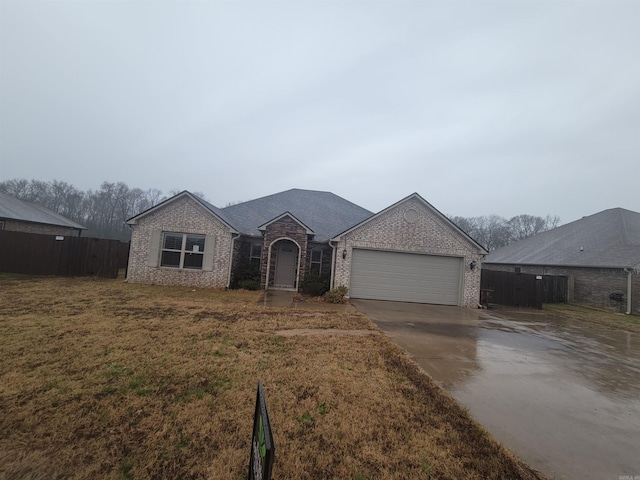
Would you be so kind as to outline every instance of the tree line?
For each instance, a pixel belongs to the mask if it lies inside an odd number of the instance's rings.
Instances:
[[[522,214],[509,219],[496,215],[473,217],[449,216],[451,220],[467,234],[490,251],[554,228],[560,224],[560,218],[556,215],[548,215],[544,217]]]
[[[93,237],[117,239],[123,241],[130,241],[131,232],[125,221],[135,215],[155,205],[176,194],[180,190],[174,190],[165,194],[157,189],[143,190],[139,188],[132,188],[123,182],[103,182],[99,189],[83,191],[66,182],[55,180],[49,182],[37,180],[14,179],[0,182],[0,191],[12,195],[19,199],[43,206],[88,228],[82,235]],[[449,218],[471,237],[490,251],[555,227],[559,225],[560,217],[548,215],[544,217],[523,214],[507,219],[497,215],[473,217],[450,216]],[[195,192],[199,197],[204,198],[202,193]]]
[[[11,195],[19,199],[43,206],[88,228],[82,235],[91,237],[117,239],[123,241],[129,241],[131,236],[130,228],[124,223],[127,219],[163,201],[176,192],[170,192],[168,196],[158,189],[143,190],[139,188],[131,188],[123,182],[103,182],[99,189],[83,191],[66,182],[55,180],[49,182],[37,180],[14,179],[0,182],[0,191]]]

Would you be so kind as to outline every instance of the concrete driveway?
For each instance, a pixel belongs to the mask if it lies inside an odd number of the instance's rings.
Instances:
[[[406,350],[435,380],[471,411],[473,416],[500,441],[535,468],[556,479],[599,479],[640,478],[640,340],[637,334],[619,331],[584,322],[574,321],[537,311],[483,311],[444,306],[361,300],[351,300],[357,309],[366,315],[400,346]]]

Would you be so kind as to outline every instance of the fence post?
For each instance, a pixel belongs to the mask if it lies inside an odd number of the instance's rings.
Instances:
[[[543,275],[536,275],[535,278],[534,298],[534,302],[533,307],[537,309],[542,309],[543,299]]]

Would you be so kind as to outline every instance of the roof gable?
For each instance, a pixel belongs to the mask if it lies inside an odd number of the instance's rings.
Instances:
[[[197,203],[207,210],[230,228],[233,233],[237,233],[237,231],[222,210],[216,207],[210,203],[191,193],[185,190],[166,200],[132,217],[125,222],[129,225],[136,225],[140,219],[163,208],[169,204],[186,197]]]
[[[605,267],[619,268],[632,267],[640,264],[640,213],[620,208],[614,208],[597,213],[495,250],[485,259],[485,263],[562,266]]]
[[[268,226],[288,217],[289,218],[296,223],[306,230],[307,235],[313,235],[314,233],[313,231],[289,212],[286,212],[273,219],[258,227],[258,230],[265,231]]]
[[[10,195],[0,192],[0,218],[51,225],[66,227],[79,230],[85,230],[85,227],[45,207],[21,200]]]
[[[487,254],[487,250],[461,229],[447,217],[434,207],[417,193],[413,193],[372,216],[355,225],[335,236],[332,240],[337,241],[342,237],[379,217],[409,201],[414,199],[421,203],[425,207],[432,212],[467,242],[471,244],[482,253]]]

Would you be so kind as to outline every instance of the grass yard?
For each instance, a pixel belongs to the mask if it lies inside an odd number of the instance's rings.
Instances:
[[[566,317],[599,324],[607,326],[611,328],[640,333],[640,317],[636,315],[627,315],[623,313],[619,313],[604,309],[580,305],[558,304],[543,304],[543,310],[550,312]]]
[[[246,479],[256,386],[262,379],[277,446],[273,477],[279,479],[526,479],[543,478],[495,442],[470,416],[360,313],[319,312],[261,307],[257,302],[261,293],[127,284],[119,280],[11,277],[0,277],[0,478],[38,480],[71,478]],[[283,335],[274,332],[295,329],[375,330],[375,335]]]

